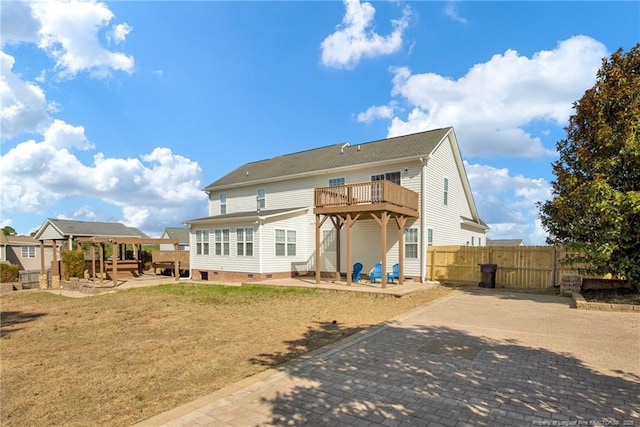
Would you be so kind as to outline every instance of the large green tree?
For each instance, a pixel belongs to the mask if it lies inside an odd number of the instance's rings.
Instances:
[[[2,228],[2,233],[6,236],[13,236],[17,234],[15,229],[13,227],[9,226],[5,226],[3,227]]]
[[[640,288],[640,43],[625,53],[621,48],[609,58],[605,58],[597,75],[595,86],[585,92],[584,96],[574,104],[575,114],[571,116],[567,128],[567,137],[556,144],[560,158],[552,164],[556,179],[552,183],[552,199],[540,205],[540,214],[543,225],[549,233],[548,243],[560,243],[575,252],[565,261],[582,271],[594,274],[612,274]]]

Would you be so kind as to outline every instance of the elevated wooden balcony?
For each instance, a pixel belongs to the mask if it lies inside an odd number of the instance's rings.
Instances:
[[[367,213],[384,211],[409,217],[418,217],[419,195],[415,192],[389,181],[382,180],[337,186],[315,188],[314,195],[314,213],[328,215],[335,214],[362,213],[365,217]]]

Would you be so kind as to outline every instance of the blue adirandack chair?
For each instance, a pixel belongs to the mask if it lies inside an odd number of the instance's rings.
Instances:
[[[399,280],[399,264],[397,263],[395,264],[394,264],[392,269],[392,273],[387,273],[387,282],[390,282],[395,280]]]
[[[352,274],[352,281],[359,282],[361,278],[361,274],[363,266],[361,263],[355,263],[353,267]]]
[[[369,273],[370,281],[372,283],[374,283],[376,279],[378,279],[382,280],[382,263],[377,263]]]

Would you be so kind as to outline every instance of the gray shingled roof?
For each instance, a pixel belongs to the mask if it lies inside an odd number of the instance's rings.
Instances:
[[[180,244],[190,244],[189,232],[189,228],[181,227],[166,227],[164,231],[169,238],[177,238]]]
[[[235,219],[244,219],[261,217],[265,217],[292,212],[299,210],[308,209],[304,207],[299,207],[297,208],[288,208],[268,210],[254,211],[248,211],[232,213],[206,217],[185,221],[185,223],[192,223],[204,221],[220,220]]]
[[[370,142],[345,146],[346,143],[342,143],[285,155],[245,164],[207,186],[203,191],[210,191],[260,181],[306,173],[320,172],[330,169],[346,167],[354,165],[423,157],[429,155],[450,131],[451,127]]]
[[[101,222],[80,221],[61,219],[55,219],[49,218],[48,221],[65,236],[94,236],[117,237],[130,237],[149,238],[146,234],[134,227],[128,227],[121,223]]]
[[[486,241],[486,245],[489,246],[520,246],[525,244],[524,240],[522,239],[487,239]]]

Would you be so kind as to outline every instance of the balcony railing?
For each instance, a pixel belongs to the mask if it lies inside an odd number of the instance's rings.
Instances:
[[[408,208],[417,211],[419,205],[417,193],[406,188],[389,181],[383,180],[336,186],[315,188],[314,201],[316,208],[344,207],[359,205],[389,204],[404,208]]]

